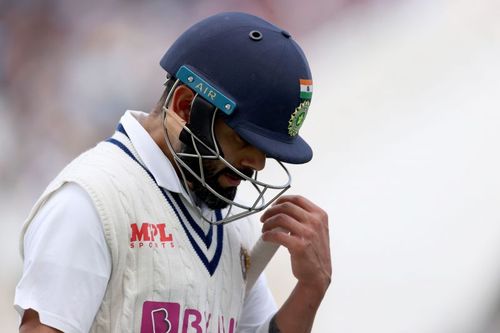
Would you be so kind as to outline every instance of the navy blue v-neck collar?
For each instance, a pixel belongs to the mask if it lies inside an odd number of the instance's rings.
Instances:
[[[124,143],[115,138],[111,137],[105,141],[113,144],[119,148],[140,166],[154,182],[160,190],[168,204],[173,210],[185,233],[193,249],[206,268],[210,275],[212,276],[217,268],[222,253],[224,233],[224,229],[222,224],[211,226],[206,234],[197,222],[193,218],[178,193],[169,191],[159,186],[154,176],[139,160],[127,147]],[[216,248],[213,257],[209,260],[208,253],[214,238],[214,227],[216,230]],[[118,124],[117,131],[129,138],[128,134],[122,124]],[[191,228],[201,240],[203,244],[199,244],[188,229],[188,223]],[[222,219],[222,212],[218,209],[214,211],[217,222]]]

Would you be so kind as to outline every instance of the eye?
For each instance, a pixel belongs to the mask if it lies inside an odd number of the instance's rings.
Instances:
[[[245,148],[250,145],[250,144],[239,135],[238,135],[235,131],[231,137],[232,142],[233,140],[234,147],[237,147],[241,149]]]

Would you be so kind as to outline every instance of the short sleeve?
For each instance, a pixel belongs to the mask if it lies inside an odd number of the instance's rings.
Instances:
[[[81,187],[73,183],[67,183],[54,193],[40,209],[27,229],[23,242],[24,252],[23,274],[16,288],[14,306],[22,317],[25,310],[30,308],[38,312],[42,323],[68,333],[77,332],[88,332],[103,299],[111,272],[111,258],[99,217],[90,197]]]
[[[237,330],[238,333],[267,333],[270,320],[277,310],[277,307],[273,297],[267,285],[266,277],[262,274],[261,274],[245,299]]]

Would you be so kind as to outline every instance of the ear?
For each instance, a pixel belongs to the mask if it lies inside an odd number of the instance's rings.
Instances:
[[[191,106],[194,96],[193,91],[184,85],[179,85],[175,90],[172,97],[171,107],[172,111],[182,118],[185,122],[189,123],[190,114]]]

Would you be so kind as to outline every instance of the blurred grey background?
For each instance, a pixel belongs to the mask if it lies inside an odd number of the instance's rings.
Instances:
[[[295,180],[291,192],[306,195],[330,213],[334,279],[317,317],[313,332],[454,333],[500,333],[500,14],[499,0],[344,0],[176,1],[90,0],[84,1],[42,0],[0,0],[0,223],[2,239],[0,243],[0,322],[2,332],[15,332],[19,321],[12,306],[14,289],[23,268],[18,249],[19,230],[33,203],[52,177],[75,156],[111,134],[124,109],[150,110],[161,94],[164,73],[157,62],[179,32],[201,18],[220,11],[241,10],[263,16],[288,30],[301,44],[311,63],[315,88],[312,106],[301,133],[316,150],[312,163],[291,167]],[[280,250],[266,272],[277,302],[282,302],[294,284],[286,251]]]

